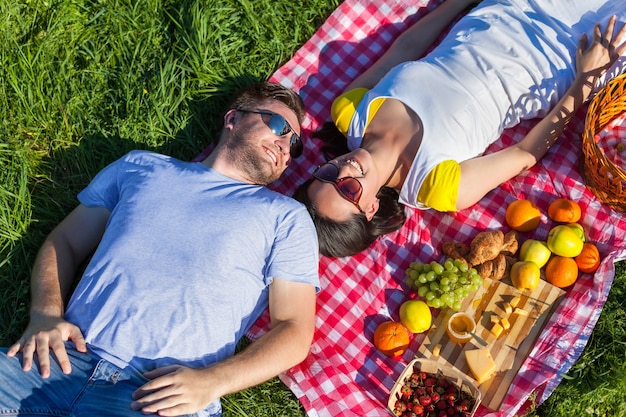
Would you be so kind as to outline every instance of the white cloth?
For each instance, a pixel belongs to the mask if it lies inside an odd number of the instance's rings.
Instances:
[[[419,190],[427,174],[438,164],[446,160],[463,161],[479,155],[492,143],[499,138],[504,129],[516,125],[520,120],[544,116],[570,85],[575,75],[575,52],[582,32],[592,35],[594,25],[599,22],[605,27],[611,15],[616,14],[621,22],[626,21],[626,2],[622,0],[545,0],[535,1],[513,0],[484,0],[454,26],[442,43],[423,59],[401,64],[391,70],[361,101],[351,122],[348,134],[348,145],[352,149],[360,146],[365,129],[369,105],[376,97],[398,98],[421,118],[424,130],[422,142],[400,193],[400,200],[403,204],[418,208],[429,208],[416,201]],[[623,66],[623,60],[609,72],[607,76],[618,74]]]

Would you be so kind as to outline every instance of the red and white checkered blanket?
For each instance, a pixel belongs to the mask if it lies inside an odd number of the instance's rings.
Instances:
[[[497,415],[508,416],[523,412],[528,407],[528,396],[537,390],[539,403],[547,398],[582,352],[603,307],[615,273],[613,263],[626,258],[626,215],[612,210],[597,200],[585,186],[578,168],[584,115],[582,111],[559,142],[537,166],[497,188],[472,208],[453,214],[408,210],[408,221],[401,230],[378,240],[369,250],[351,258],[333,259],[322,257],[320,265],[321,285],[317,306],[316,332],[310,355],[303,363],[280,376],[300,400],[310,416],[389,416],[386,405],[390,389],[401,372],[417,351],[421,338],[416,338],[401,360],[389,358],[379,353],[371,342],[375,326],[389,316],[396,319],[399,306],[409,295],[403,282],[405,270],[410,262],[416,260],[427,262],[441,259],[440,242],[447,239],[468,242],[478,231],[489,229],[509,230],[504,220],[507,204],[518,198],[532,199],[546,214],[549,203],[560,196],[578,201],[583,210],[582,223],[590,241],[596,242],[604,259],[596,274],[583,274],[549,319],[535,346],[516,377]],[[310,139],[310,133],[330,117],[329,113],[332,101],[352,79],[378,57],[405,28],[438,4],[440,0],[403,1],[399,0],[346,0],[328,19],[305,45],[273,75],[272,80],[298,91],[304,99],[308,112],[303,128],[305,150],[303,158],[294,162],[282,179],[272,187],[290,196],[323,159],[317,140]],[[508,131],[488,151],[496,150],[521,139],[537,121],[528,121]],[[533,237],[545,240],[553,223],[544,215],[541,225],[532,233]],[[249,334],[254,339],[268,328],[267,314],[257,322]],[[618,127],[605,133],[626,139],[626,122],[621,132]],[[480,407],[476,416],[487,416],[490,410]]]

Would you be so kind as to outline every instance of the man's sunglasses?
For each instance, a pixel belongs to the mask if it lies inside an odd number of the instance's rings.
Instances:
[[[361,213],[365,212],[360,208],[359,203],[363,190],[362,184],[360,183],[358,179],[351,177],[338,178],[339,172],[339,168],[337,165],[330,163],[324,163],[316,168],[312,175],[315,178],[323,182],[329,183],[333,184],[343,198],[347,200],[357,207]]]
[[[297,158],[302,155],[303,149],[302,141],[284,117],[279,114],[266,111],[258,111],[242,109],[236,109],[236,111],[243,113],[248,113],[259,114],[264,122],[276,136],[283,136],[291,132],[292,134],[290,141],[290,154],[292,158]]]

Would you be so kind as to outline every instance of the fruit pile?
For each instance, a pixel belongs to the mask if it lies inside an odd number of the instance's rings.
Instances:
[[[435,261],[428,263],[412,262],[406,272],[406,284],[411,288],[417,291],[418,295],[424,299],[429,307],[438,308],[448,307],[458,311],[461,307],[462,301],[473,291],[477,290],[482,284],[483,280],[476,270],[461,260],[448,258],[443,264]]]
[[[521,290],[533,290],[539,281],[540,269],[545,267],[545,276],[546,280],[557,287],[564,288],[571,286],[579,276],[579,272],[592,273],[597,269],[601,261],[599,251],[593,243],[586,241],[585,233],[582,225],[578,223],[582,216],[581,207],[574,201],[564,198],[557,198],[548,206],[547,217],[557,224],[550,230],[546,241],[527,239],[520,248],[519,262],[513,265],[511,272],[511,279],[514,285]],[[507,224],[512,228],[519,231],[530,231],[537,227],[541,214],[538,208],[532,203],[526,200],[516,200],[507,207],[506,216]]]
[[[466,417],[470,416],[475,403],[475,400],[469,392],[462,390],[443,376],[438,378],[434,375],[424,372],[414,372],[406,378],[398,393],[393,412],[396,417],[428,417],[449,416]]]

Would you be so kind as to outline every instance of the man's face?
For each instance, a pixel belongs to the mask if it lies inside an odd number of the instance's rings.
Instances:
[[[245,111],[231,110],[227,116],[228,120],[225,125],[229,130],[224,139],[224,149],[228,154],[230,161],[247,181],[252,183],[266,185],[275,181],[280,177],[287,167],[291,160],[290,151],[290,143],[293,133],[300,135],[300,128],[296,114],[281,102],[272,100],[260,103],[256,106]],[[286,133],[281,136],[274,133],[270,127],[270,120],[273,114],[279,115],[289,124],[285,128]],[[272,122],[275,126],[280,119],[275,117]]]

